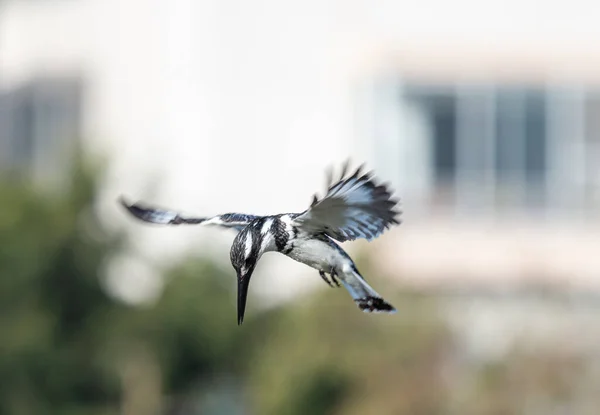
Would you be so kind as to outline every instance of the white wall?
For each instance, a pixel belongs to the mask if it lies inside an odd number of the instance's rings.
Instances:
[[[478,1],[308,0],[298,1],[186,0],[61,0],[42,2],[2,2],[0,17],[0,85],[7,88],[41,71],[82,71],[89,83],[85,136],[91,151],[109,151],[115,161],[103,199],[103,209],[113,227],[127,226],[139,232],[141,250],[152,255],[169,257],[198,246],[188,242],[207,236],[218,238],[214,255],[226,262],[231,234],[194,229],[149,229],[124,217],[113,201],[119,193],[190,212],[213,213],[232,210],[261,213],[303,210],[314,191],[322,191],[324,168],[351,155],[374,161],[375,151],[367,152],[356,131],[354,88],[375,72],[398,68],[419,72],[470,71],[502,62],[509,72],[516,56],[525,67],[551,69],[553,77],[594,74],[600,60],[598,15],[600,3],[588,1]],[[276,278],[291,282],[286,269],[303,274],[307,269],[284,258],[273,257],[268,260],[280,270]]]

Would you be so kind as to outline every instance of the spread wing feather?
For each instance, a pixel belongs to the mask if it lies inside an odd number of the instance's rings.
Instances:
[[[321,199],[315,195],[309,209],[302,213],[294,220],[294,224],[306,232],[314,234],[323,233],[340,242],[350,241],[360,238],[371,240],[379,236],[387,229],[392,226],[401,223],[397,216],[401,213],[395,209],[398,201],[392,198],[391,192],[385,184],[379,184],[375,182],[372,172],[362,173],[363,166],[358,167],[352,174],[345,177],[350,163],[346,162],[342,168],[342,172],[337,182],[333,183],[331,179],[332,175],[328,174],[328,187],[326,195]]]
[[[219,226],[228,228],[232,228],[239,231],[249,224],[253,220],[259,217],[258,216],[236,213],[228,213],[211,217],[187,217],[177,212],[150,206],[139,203],[129,204],[122,196],[119,200],[120,204],[133,216],[142,221],[150,223],[168,225],[195,224]]]

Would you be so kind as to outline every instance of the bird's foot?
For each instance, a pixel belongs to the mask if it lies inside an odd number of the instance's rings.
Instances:
[[[331,280],[328,279],[325,272],[321,270],[320,269],[319,274],[324,281],[331,287],[335,288],[336,286],[339,287],[340,285],[339,281],[335,278],[335,272],[332,272],[330,275]]]
[[[330,280],[327,277],[325,273],[325,272],[320,270],[319,273],[320,277],[331,287],[333,287],[334,286]]]
[[[337,278],[337,274],[335,270],[332,270],[331,274],[330,275],[332,282],[334,282],[338,288],[339,286],[340,288],[340,283],[338,279]]]

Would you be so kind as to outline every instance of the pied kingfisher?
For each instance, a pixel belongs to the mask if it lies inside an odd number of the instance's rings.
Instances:
[[[235,213],[228,213],[210,217],[187,217],[176,212],[137,204],[128,204],[122,196],[119,201],[133,216],[145,222],[168,225],[197,224],[226,227],[238,231],[230,251],[230,260],[237,273],[238,285],[238,325],[243,323],[249,282],[258,261],[264,253],[272,251],[279,252],[297,261],[316,269],[323,280],[333,287],[339,287],[340,280],[359,308],[365,312],[395,313],[396,309],[382,298],[362,277],[353,261],[338,243],[363,238],[370,241],[380,235],[391,226],[400,222],[397,216],[401,212],[394,210],[399,201],[392,199],[390,192],[385,184],[378,184],[374,181],[372,172],[362,174],[363,165],[346,178],[349,163],[345,162],[338,180],[334,184],[330,170],[328,175],[326,195],[320,200],[315,193],[310,208],[301,213],[291,213],[263,216]],[[330,281],[325,275],[330,274]]]

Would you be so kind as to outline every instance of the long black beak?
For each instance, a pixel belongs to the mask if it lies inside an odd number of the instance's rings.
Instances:
[[[245,312],[247,296],[250,279],[252,275],[252,269],[245,275],[238,274],[238,325],[241,325],[243,322]]]

